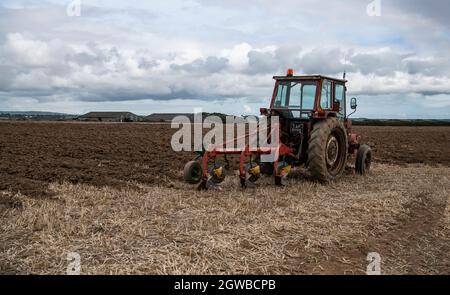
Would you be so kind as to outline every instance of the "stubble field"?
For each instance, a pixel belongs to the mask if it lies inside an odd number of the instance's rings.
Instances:
[[[378,252],[381,256],[382,273],[391,274],[450,274],[450,127],[354,127],[373,148],[375,159],[371,175],[364,177],[357,176],[349,169],[340,181],[325,186],[308,181],[297,171],[284,189],[276,187],[269,178],[263,179],[258,187],[244,191],[239,188],[237,178],[228,178],[220,191],[197,192],[195,187],[182,183],[182,170],[184,163],[193,157],[190,153],[174,153],[169,145],[172,131],[169,125],[135,124],[43,123],[18,122],[0,124],[0,273],[66,273],[68,252],[80,253],[82,273],[90,274],[131,273],[164,274],[311,274],[362,274],[366,272],[368,252]]]

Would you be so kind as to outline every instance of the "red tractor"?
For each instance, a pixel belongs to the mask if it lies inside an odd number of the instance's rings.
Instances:
[[[273,163],[262,163],[258,160],[262,154],[268,154],[274,149],[261,147],[253,148],[248,146],[243,149],[230,151],[222,148],[213,149],[200,153],[195,160],[186,164],[184,171],[184,179],[190,183],[201,183],[198,189],[204,189],[224,181],[225,174],[223,165],[217,163],[216,158],[223,154],[228,164],[227,155],[240,155],[239,171],[242,186],[245,187],[257,181],[261,173],[274,175],[276,185],[283,185],[285,179],[293,167],[306,166],[312,179],[325,183],[336,179],[343,174],[349,156],[355,156],[355,166],[356,172],[363,175],[367,173],[370,168],[372,155],[370,147],[359,143],[360,136],[352,132],[352,123],[349,117],[356,111],[357,105],[356,97],[351,99],[350,106],[352,113],[348,113],[347,108],[346,86],[347,80],[327,77],[319,75],[305,76],[295,76],[290,68],[286,76],[275,76],[275,85],[270,108],[260,108],[261,115],[269,117],[278,115],[279,123],[279,143],[276,148],[278,157]]]

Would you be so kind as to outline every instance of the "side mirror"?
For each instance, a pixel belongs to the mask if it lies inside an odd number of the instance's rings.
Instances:
[[[352,99],[351,97],[351,104],[350,106],[352,110],[356,110],[357,108],[357,100],[354,96]]]
[[[268,113],[268,109],[266,108],[260,108],[260,114],[263,115],[267,115]]]

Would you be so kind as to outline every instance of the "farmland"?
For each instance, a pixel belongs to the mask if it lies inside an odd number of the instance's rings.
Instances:
[[[356,176],[349,169],[342,179],[326,186],[307,181],[300,172],[294,173],[286,188],[275,187],[270,179],[261,179],[262,185],[245,191],[240,189],[236,177],[227,179],[221,191],[196,192],[195,186],[182,183],[182,170],[184,163],[192,158],[191,153],[174,153],[169,145],[173,131],[168,124],[119,124],[6,122],[0,125],[0,273],[64,273],[67,265],[66,256],[68,252],[79,252],[82,260],[82,273],[221,274],[231,273],[248,274],[364,274],[367,266],[367,252],[379,252],[382,258],[382,272],[393,274],[417,273],[422,274],[450,274],[450,127],[354,127],[374,150],[373,172],[367,177]]]

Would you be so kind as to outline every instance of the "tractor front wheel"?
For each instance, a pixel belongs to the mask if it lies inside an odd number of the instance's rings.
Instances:
[[[313,179],[323,182],[331,181],[341,176],[345,168],[347,156],[348,147],[346,131],[342,121],[334,117],[315,123],[309,141],[307,165],[309,171]]]
[[[372,156],[371,148],[367,145],[361,145],[358,150],[356,158],[355,168],[357,173],[361,175],[364,175],[368,173],[370,169],[371,164]]]

